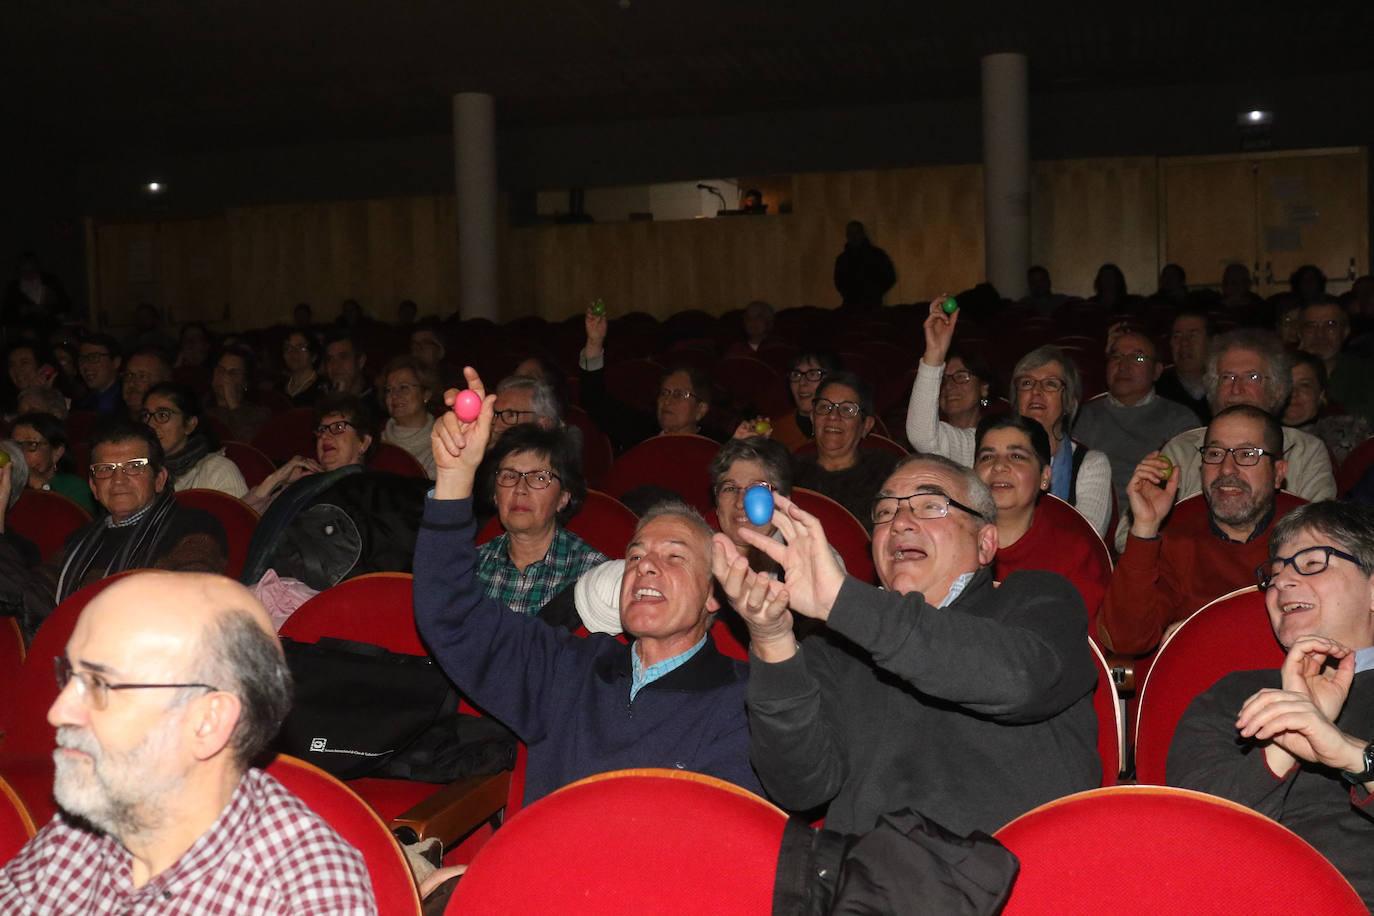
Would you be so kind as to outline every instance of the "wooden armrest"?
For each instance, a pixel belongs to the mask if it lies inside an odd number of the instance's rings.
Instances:
[[[506,805],[510,790],[511,772],[507,770],[492,776],[476,777],[452,783],[444,787],[393,819],[389,826],[394,833],[409,828],[418,840],[437,836],[447,849],[457,844],[461,839],[484,823],[500,814]]]
[[[1138,660],[1136,656],[1114,653],[1107,656],[1106,659],[1118,696],[1125,698],[1133,694],[1136,688],[1135,677],[1135,665]]]

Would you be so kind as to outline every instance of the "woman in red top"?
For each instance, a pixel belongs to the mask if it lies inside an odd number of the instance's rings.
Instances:
[[[1089,617],[1089,633],[1096,634],[1096,616],[1112,575],[1108,550],[1089,522],[1068,504],[1047,493],[1050,483],[1050,444],[1044,428],[1038,422],[1011,414],[987,416],[977,426],[974,468],[989,487],[998,510],[999,548],[995,558],[995,578],[1000,581],[1017,569],[1046,570],[1060,574],[1074,584],[1082,594]]]

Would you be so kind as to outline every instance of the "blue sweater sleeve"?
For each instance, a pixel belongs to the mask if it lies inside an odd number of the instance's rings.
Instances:
[[[548,723],[559,717],[557,685],[577,676],[569,662],[580,652],[594,652],[594,648],[563,630],[550,627],[537,619],[513,613],[497,600],[485,596],[483,583],[476,574],[475,524],[470,500],[427,499],[417,541],[414,565],[414,606],[417,628],[443,670],[469,699],[514,731],[527,744],[543,739]]]

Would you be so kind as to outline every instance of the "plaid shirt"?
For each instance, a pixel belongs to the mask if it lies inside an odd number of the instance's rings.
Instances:
[[[137,890],[131,884],[132,857],[124,847],[107,835],[73,825],[59,813],[0,872],[0,912],[8,916],[124,916],[204,916],[217,913],[226,916],[375,916],[377,909],[362,856],[275,779],[257,769],[249,769],[218,820],[173,865]]]
[[[538,614],[546,602],[564,587],[592,568],[606,561],[606,557],[584,542],[576,535],[559,526],[543,559],[528,565],[522,573],[509,557],[509,534],[504,534],[478,547],[477,576],[486,583],[485,595],[499,600],[515,612],[530,616]]]

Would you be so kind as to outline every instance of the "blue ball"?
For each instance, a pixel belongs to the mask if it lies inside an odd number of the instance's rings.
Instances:
[[[774,501],[772,491],[767,487],[760,485],[756,485],[747,489],[742,500],[746,515],[751,523],[757,526],[763,526],[769,523],[774,511]]]

